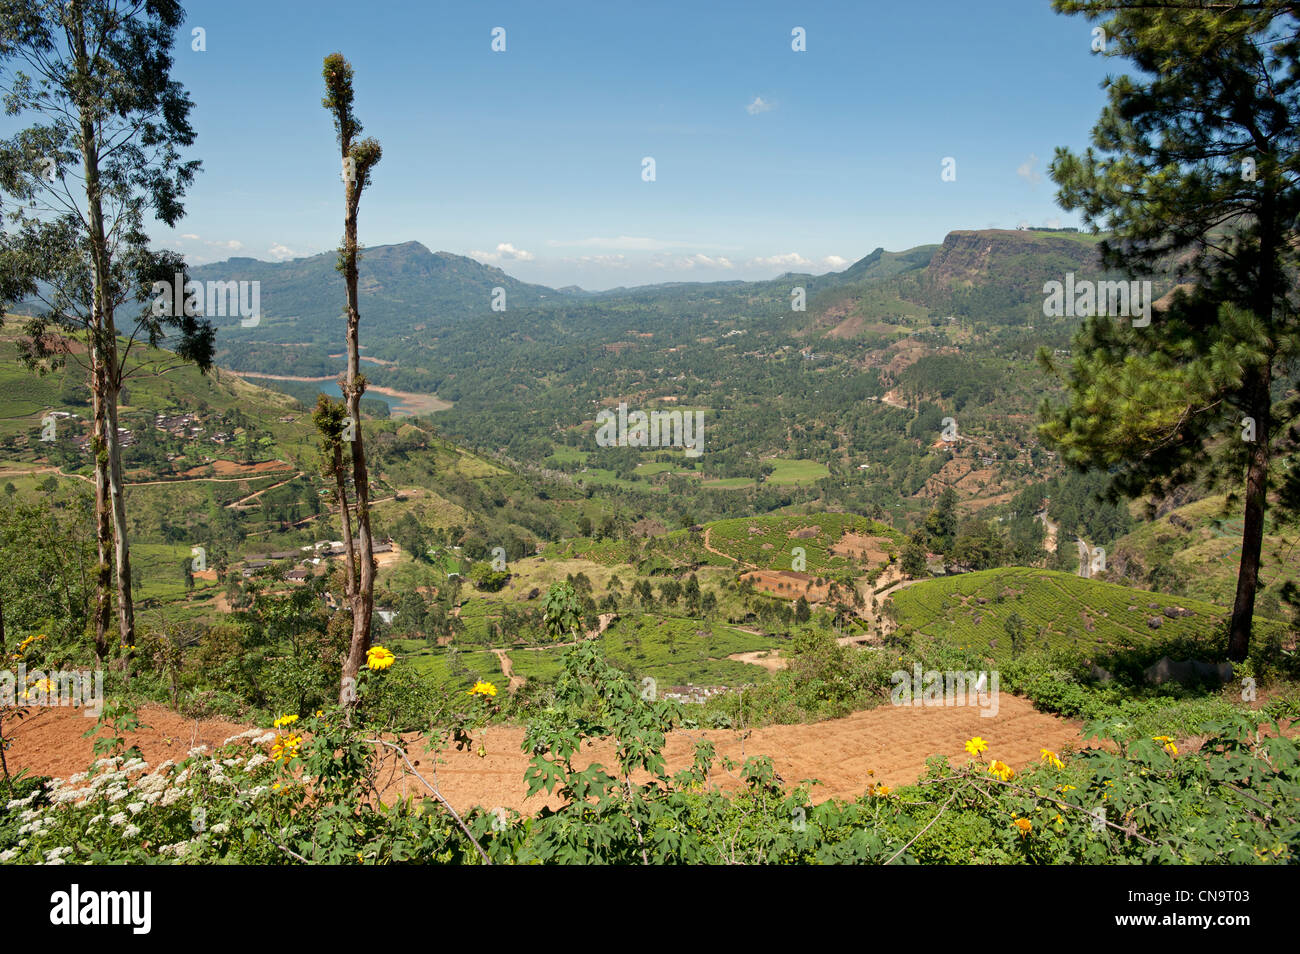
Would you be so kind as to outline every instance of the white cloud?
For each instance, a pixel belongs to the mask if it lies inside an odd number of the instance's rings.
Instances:
[[[200,242],[205,245],[214,248],[232,251],[237,251],[243,249],[243,243],[237,240],[215,241],[202,239],[200,235],[193,233],[182,233],[179,238],[191,242]]]
[[[1016,174],[1030,184],[1036,184],[1041,181],[1042,177],[1040,173],[1034,168],[1038,161],[1036,154],[1031,153],[1027,159],[1016,169]]]
[[[705,255],[700,252],[684,256],[658,255],[652,260],[651,265],[656,268],[678,270],[691,270],[697,268],[731,269],[735,267],[733,263],[725,257],[719,256],[714,257]]]
[[[827,267],[833,270],[841,270],[850,263],[849,260],[837,255],[828,255],[823,260],[823,264]]]
[[[814,263],[798,253],[792,252],[768,257],[759,257],[750,260],[749,264],[754,266],[773,267],[808,267]]]
[[[533,261],[535,257],[534,253],[521,249],[517,249],[510,243],[498,243],[495,252],[488,252],[477,250],[473,250],[468,253],[469,257],[493,264],[499,264],[503,262],[522,262]]]
[[[755,115],[769,111],[774,109],[774,105],[767,101],[763,100],[761,96],[756,96],[753,101],[745,107],[746,111],[751,115]]]
[[[566,259],[567,262],[573,262],[580,265],[588,265],[613,268],[627,268],[628,264],[625,256],[621,254],[605,255],[582,256],[575,259]]]
[[[297,257],[297,253],[289,247],[277,242],[270,245],[269,254],[274,261],[285,261]]]
[[[597,248],[624,251],[656,251],[687,248],[720,251],[734,250],[737,246],[723,246],[690,241],[666,240],[643,236],[596,236],[573,240],[547,240],[547,246],[554,247]]]
[[[682,243],[654,239],[647,237],[622,236],[612,237],[601,237],[597,236],[573,241],[548,240],[548,245],[566,247],[586,247],[627,250],[632,251],[653,251],[667,248],[680,247]]]

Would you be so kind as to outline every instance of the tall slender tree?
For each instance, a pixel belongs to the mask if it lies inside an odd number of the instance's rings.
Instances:
[[[118,412],[119,398],[136,344],[168,345],[183,359],[210,367],[214,335],[210,324],[178,308],[159,316],[153,307],[152,285],[184,270],[179,256],[149,250],[146,216],[173,227],[183,214],[182,198],[200,163],[181,160],[180,149],[193,143],[188,94],[170,76],[175,35],[184,20],[183,8],[170,0],[69,0],[60,4],[38,0],[0,1],[0,62],[5,108],[12,115],[34,114],[40,121],[0,143],[0,188],[19,200],[0,245],[4,271],[23,276],[21,283],[44,300],[45,310],[26,324],[28,363],[44,369],[59,365],[73,352],[66,339],[78,336],[86,346],[86,365],[92,392],[97,524],[100,555],[95,623],[96,654],[102,659],[108,647],[111,579],[115,576],[119,637],[123,646],[134,646],[134,610]],[[120,327],[117,310],[133,300],[143,307]]]
[[[361,195],[383,153],[375,138],[357,139],[363,127],[353,112],[353,68],[339,52],[325,57],[323,71],[326,89],[323,105],[332,115],[340,148],[345,201],[344,236],[337,267],[345,278],[347,368],[340,386],[347,413],[336,439],[348,442],[355,502],[356,545],[351,535],[340,456],[336,459],[336,490],[340,498],[346,549],[346,589],[352,613],[352,639],[343,663],[340,702],[346,706],[355,705],[355,696],[350,690],[370,648],[375,567],[369,508],[369,485],[359,403],[368,383],[360,371],[359,334],[357,216]],[[328,442],[332,435],[323,430]]]
[[[1110,234],[1099,244],[1102,265],[1141,279],[1166,278],[1183,286],[1150,324],[1105,317],[1087,319],[1075,342],[1073,365],[1065,373],[1067,400],[1063,406],[1044,403],[1042,432],[1075,466],[1110,469],[1117,493],[1159,496],[1190,482],[1226,492],[1242,509],[1244,520],[1236,593],[1229,629],[1229,656],[1240,661],[1248,653],[1270,483],[1270,462],[1296,438],[1292,426],[1300,407],[1294,388],[1300,329],[1297,319],[1297,215],[1300,211],[1300,4],[1281,0],[1248,3],[1138,2],[1131,0],[1054,0],[1055,9],[1098,22],[1105,55],[1130,60],[1138,74],[1107,78],[1108,102],[1093,132],[1093,146],[1081,155],[1059,148],[1050,169],[1063,207],[1080,210],[1089,224]]]

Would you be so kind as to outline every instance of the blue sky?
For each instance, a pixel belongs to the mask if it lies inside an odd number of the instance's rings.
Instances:
[[[1079,223],[1058,208],[1046,168],[1057,145],[1082,148],[1103,103],[1100,79],[1121,65],[1092,54],[1089,22],[1055,14],[1045,0],[887,2],[497,3],[214,0],[190,4],[174,74],[191,92],[198,138],[192,154],[204,162],[179,228],[154,233],[200,264],[238,255],[281,260],[331,249],[342,234],[338,147],[322,99],[321,61],[329,52],[341,51],[355,67],[358,115],[385,153],[362,203],[359,232],[367,246],[412,241],[497,264],[523,280],[596,289],[651,282],[767,278],[791,269],[819,272],[842,267],[881,245],[892,251],[939,240],[951,229]],[[805,28],[807,52],[791,50],[792,28]],[[956,159],[956,182],[941,181],[943,157]],[[491,50],[493,27],[505,28],[505,52]],[[194,27],[205,30],[206,51],[190,49]],[[642,158],[655,158],[655,182],[642,179]]]

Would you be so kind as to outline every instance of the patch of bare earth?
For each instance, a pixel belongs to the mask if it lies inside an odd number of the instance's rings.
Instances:
[[[743,733],[729,730],[677,731],[669,736],[665,752],[669,774],[690,766],[697,741],[709,740],[721,755],[738,760],[757,755],[770,755],[776,769],[791,787],[807,777],[821,780],[812,790],[813,801],[858,797],[870,783],[898,786],[915,782],[924,771],[926,757],[944,754],[957,764],[965,764],[964,741],[978,734],[990,744],[985,756],[1000,759],[1018,770],[1038,761],[1040,747],[1060,751],[1083,746],[1078,724],[1039,712],[1027,701],[1002,692],[996,716],[983,717],[978,707],[898,707],[887,704],[843,718],[809,725],[770,726]],[[523,775],[530,758],[522,749],[524,728],[492,726],[480,734],[484,755],[477,755],[478,746],[435,753],[414,744],[409,754],[420,774],[436,784],[456,809],[505,807],[531,812],[554,800],[535,796],[528,800]],[[8,754],[11,770],[25,769],[40,775],[67,776],[85,769],[93,761],[92,741],[81,736],[92,722],[70,708],[43,709],[13,727],[13,745]],[[125,734],[128,744],[138,745],[151,766],[167,759],[180,760],[195,745],[215,746],[249,727],[222,720],[191,720],[152,704],[141,709],[142,730]],[[573,761],[580,768],[597,761],[609,768],[616,764],[610,745],[587,745]],[[418,794],[424,789],[416,779],[395,777],[385,782],[385,795]],[[717,789],[732,792],[741,786],[738,778],[719,769],[710,780]]]
[[[887,563],[888,559],[886,547],[890,542],[887,538],[851,533],[845,533],[837,543],[829,547],[832,554],[848,557],[873,564]]]
[[[743,575],[742,579],[751,581],[755,589],[775,596],[792,600],[804,595],[810,602],[819,602],[826,599],[828,591],[827,584],[818,585],[814,582],[815,578],[812,574],[791,571],[755,570]]]

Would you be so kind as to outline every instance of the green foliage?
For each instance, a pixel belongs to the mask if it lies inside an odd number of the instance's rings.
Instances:
[[[1180,753],[1164,731],[1140,737],[1112,724],[1095,723],[1088,732],[1108,744],[1015,773],[992,774],[979,762],[956,766],[937,756],[917,784],[894,791],[874,784],[858,800],[811,803],[807,786],[788,789],[765,756],[750,756],[742,766],[717,757],[711,742],[699,742],[692,765],[669,776],[663,756],[667,735],[682,720],[679,706],[658,699],[606,662],[596,645],[586,641],[568,649],[554,693],[527,730],[521,747],[532,757],[525,776],[530,793],[550,793],[554,802],[530,818],[498,810],[455,813],[429,778],[416,779],[430,798],[399,797],[387,805],[375,796],[384,773],[417,771],[402,746],[382,736],[394,723],[366,719],[393,672],[363,672],[355,721],[335,708],[310,717],[278,719],[277,732],[240,734],[210,753],[196,748],[181,761],[153,767],[119,754],[97,760],[91,773],[48,782],[20,777],[0,784],[0,861],[84,863],[398,864],[517,863],[887,863],[1054,864],[1077,863],[1288,863],[1300,844],[1300,825],[1292,810],[1300,798],[1300,750],[1291,738],[1256,731],[1256,719],[1234,715],[1200,726],[1207,739],[1198,753]],[[441,708],[423,738],[437,746],[469,747],[496,705],[479,695]],[[720,769],[739,777],[739,790],[726,795],[711,784]],[[840,669],[822,647],[818,679]],[[593,743],[612,755],[612,765],[585,757]]]
[[[554,638],[575,637],[581,622],[581,606],[572,583],[554,583],[549,589],[544,602],[543,612],[545,626]]]
[[[1001,661],[1009,657],[1012,649],[1004,627],[1012,613],[1022,620],[1025,649],[1066,649],[1089,655],[1176,637],[1209,639],[1221,631],[1225,611],[1210,604],[1143,591],[1054,571],[1012,567],[923,581],[893,594],[899,626],[973,647]],[[1261,634],[1277,628],[1280,623],[1257,620]]]

